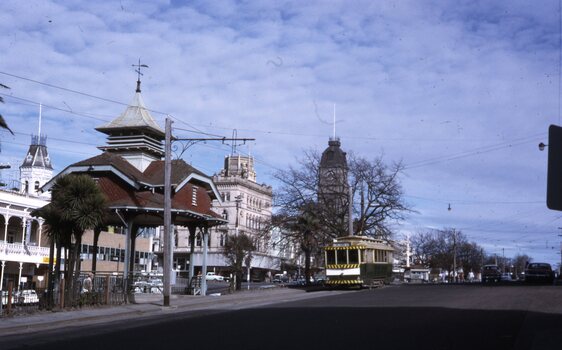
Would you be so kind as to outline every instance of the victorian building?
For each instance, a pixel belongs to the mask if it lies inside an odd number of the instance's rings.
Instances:
[[[251,278],[255,280],[262,280],[283,269],[283,264],[292,260],[294,253],[281,249],[279,232],[269,230],[267,224],[271,221],[272,209],[272,186],[257,183],[253,157],[239,154],[232,154],[225,157],[223,168],[212,178],[223,201],[214,200],[213,207],[227,222],[212,229],[210,233],[207,262],[210,270],[225,275],[229,274],[229,267],[223,254],[223,248],[229,237],[244,233],[253,239],[256,250],[252,252],[251,267]],[[191,249],[188,230],[177,228],[176,234],[175,261],[176,269],[181,272],[188,264],[188,253]],[[201,235],[198,231],[195,237],[193,262],[195,266],[201,265],[202,257],[202,242]]]
[[[46,144],[47,137],[40,134],[31,138],[31,144],[20,168],[19,188],[16,186],[0,189],[0,220],[3,229],[0,235],[0,290],[6,290],[10,280],[16,289],[25,288],[39,288],[44,287],[44,278],[47,268],[49,256],[49,244],[42,230],[42,219],[30,216],[33,210],[48,204],[50,198],[48,194],[41,193],[38,189],[51,179],[53,170]]]

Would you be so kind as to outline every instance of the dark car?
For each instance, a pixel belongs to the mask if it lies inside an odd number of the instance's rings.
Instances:
[[[501,281],[502,273],[500,269],[497,265],[484,265],[482,271],[482,283],[497,282]]]
[[[525,283],[540,282],[552,284],[554,280],[554,273],[549,263],[529,263],[525,269]]]

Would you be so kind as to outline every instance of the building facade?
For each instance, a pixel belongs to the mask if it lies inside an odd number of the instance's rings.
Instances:
[[[276,273],[282,271],[284,262],[292,262],[295,256],[295,252],[284,249],[275,242],[280,241],[279,233],[268,229],[272,214],[272,204],[273,196],[271,186],[257,183],[253,157],[239,154],[225,156],[223,169],[212,177],[222,200],[213,202],[213,209],[228,222],[211,229],[208,243],[207,264],[210,271],[225,275],[230,273],[228,265],[223,254],[223,248],[229,237],[243,233],[249,236],[253,239],[256,250],[252,253],[251,268],[251,278],[255,280],[264,280]],[[189,232],[186,228],[176,227],[175,232],[176,236],[174,254],[175,267],[180,273],[185,274],[185,270],[189,264],[189,253],[191,249],[189,237]],[[201,233],[197,231],[194,242],[194,252],[193,263],[196,268],[202,264],[202,255],[203,251]]]
[[[15,187],[0,189],[0,222],[3,229],[0,235],[0,290],[6,290],[10,280],[16,289],[25,288],[39,288],[44,287],[44,277],[46,273],[49,259],[49,247],[48,240],[43,231],[43,219],[30,216],[32,211],[48,204],[50,197],[41,193],[38,189],[51,179],[53,170],[46,144],[46,136],[32,136],[30,147],[20,167],[20,188]]]

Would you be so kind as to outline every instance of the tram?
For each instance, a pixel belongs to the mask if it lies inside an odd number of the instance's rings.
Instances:
[[[348,236],[335,239],[331,245],[325,247],[326,284],[330,286],[361,287],[376,287],[390,282],[393,264],[393,254],[394,250],[392,246],[382,240],[364,236]]]

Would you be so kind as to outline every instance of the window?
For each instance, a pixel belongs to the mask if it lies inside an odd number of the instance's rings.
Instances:
[[[192,186],[192,204],[193,206],[197,206],[197,195],[198,187],[196,186]]]
[[[226,233],[221,233],[220,235],[220,239],[219,243],[222,248],[225,245],[226,241]]]
[[[35,191],[38,191],[40,186],[40,185],[39,181],[35,181],[34,187]]]
[[[347,264],[347,250],[343,250],[337,250],[337,264]]]
[[[348,251],[349,255],[349,264],[358,264],[359,262],[359,251],[355,249],[354,250],[350,250]]]
[[[196,246],[200,247],[201,245],[202,247],[202,241],[201,234],[198,233],[196,236]]]
[[[336,264],[336,251],[334,250],[327,250],[326,253],[327,265],[331,265]]]

